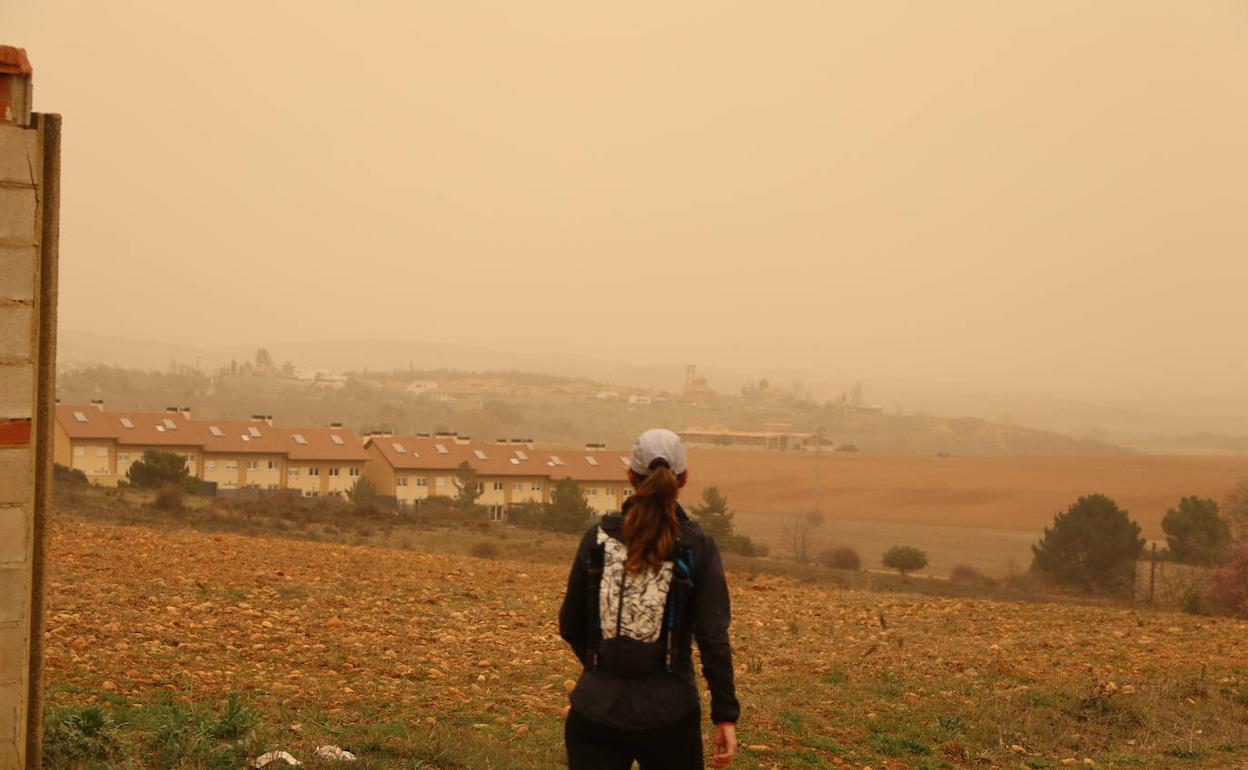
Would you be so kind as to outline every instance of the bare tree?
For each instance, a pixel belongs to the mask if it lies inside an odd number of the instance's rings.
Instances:
[[[794,514],[781,528],[782,548],[797,564],[807,564],[813,560],[822,541],[819,529],[823,523],[822,514],[812,512],[807,514]]]
[[[1232,535],[1234,539],[1241,542],[1248,541],[1248,480],[1242,480],[1227,495],[1221,506],[1222,512],[1230,526]]]

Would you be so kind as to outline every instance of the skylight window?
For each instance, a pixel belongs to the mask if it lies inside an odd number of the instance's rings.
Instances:
[[[436,450],[439,454],[448,454],[448,451],[444,444],[439,443],[434,445]]]
[[[127,429],[134,429],[134,424],[130,418],[126,417],[122,417],[118,419],[122,426]]]
[[[165,426],[160,424],[156,424],[155,429],[159,432],[165,432]]]
[[[293,439],[297,444],[302,445],[306,445],[309,443],[303,435],[299,433],[293,434]]]
[[[74,419],[79,422],[87,422],[88,420],[87,416],[81,411],[75,410],[73,413]]]
[[[487,460],[488,458],[484,451],[478,449],[474,451],[474,455],[480,460]]]
[[[253,426],[249,426],[248,431],[249,435],[253,437],[260,437],[261,435],[259,429]]]
[[[519,465],[521,461],[519,459],[512,457],[514,458],[510,458],[510,463],[514,465]]]
[[[210,426],[209,431],[213,436],[218,437],[224,437],[224,432],[217,426]]]
[[[392,445],[395,451],[399,453],[404,453],[405,449],[402,444],[397,442],[393,442]]]
[[[164,427],[169,430],[175,430],[177,427],[175,422],[172,419],[166,418],[163,421]]]
[[[333,443],[340,446],[345,444],[341,436],[335,434],[331,434],[330,438]]]
[[[565,464],[559,457],[555,455],[551,455],[550,460],[551,464],[557,466],[561,466]]]
[[[248,442],[250,441],[250,437],[246,434],[240,434],[240,437],[243,442]]]
[[[619,456],[618,458],[622,465],[626,467],[630,467],[630,463],[628,459],[623,456]]]
[[[590,456],[586,456],[585,459],[588,464],[592,466],[599,466],[599,462],[598,462],[597,458]]]
[[[516,457],[520,460],[527,460],[528,456],[525,452],[520,450],[516,450],[515,453]]]

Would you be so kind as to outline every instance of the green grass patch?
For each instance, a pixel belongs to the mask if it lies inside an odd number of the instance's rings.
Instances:
[[[868,740],[868,744],[872,749],[880,754],[893,757],[914,756],[926,756],[932,754],[932,749],[925,743],[909,736],[902,736],[885,733],[874,733]]]

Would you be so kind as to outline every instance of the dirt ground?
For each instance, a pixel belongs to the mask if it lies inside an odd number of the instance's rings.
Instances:
[[[359,768],[561,768],[561,724],[577,663],[556,633],[555,616],[567,573],[563,566],[181,530],[173,531],[63,520],[53,532],[47,625],[48,767],[237,767],[260,751],[286,750],[317,768],[313,746],[341,745],[360,754]],[[738,691],[745,708],[740,729],[742,770],[793,768],[1058,768],[1066,766],[1181,768],[1237,767],[1248,754],[1245,621],[1145,612],[1125,608],[981,601],[839,590],[784,577],[730,573]]]

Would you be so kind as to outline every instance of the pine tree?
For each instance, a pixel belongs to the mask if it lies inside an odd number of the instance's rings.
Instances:
[[[692,506],[690,512],[705,532],[717,540],[722,541],[729,539],[733,532],[733,520],[735,513],[728,506],[728,501],[715,486],[709,486],[704,491],[701,505]]]
[[[551,502],[545,512],[545,528],[560,532],[577,533],[584,531],[592,516],[593,510],[586,500],[579,485],[569,477],[556,482],[551,491]]]
[[[1064,512],[1055,516],[1053,526],[1045,529],[1043,538],[1033,546],[1033,570],[1046,574],[1059,583],[1084,590],[1129,595],[1134,587],[1136,563],[1146,544],[1140,536],[1141,528],[1113,500],[1101,493],[1081,497]]]
[[[456,471],[455,483],[459,490],[456,499],[458,504],[465,509],[475,508],[477,499],[481,496],[483,489],[476,472],[470,463],[464,461],[458,467]]]
[[[1227,521],[1220,516],[1218,505],[1215,500],[1190,496],[1182,498],[1177,509],[1169,509],[1162,521],[1162,529],[1166,533],[1168,548],[1175,561],[1192,564],[1212,564],[1221,561],[1232,541]]]
[[[131,464],[127,472],[127,479],[132,486],[153,489],[172,484],[185,488],[191,484],[191,477],[184,458],[171,452],[150,449],[145,451],[140,459]]]

